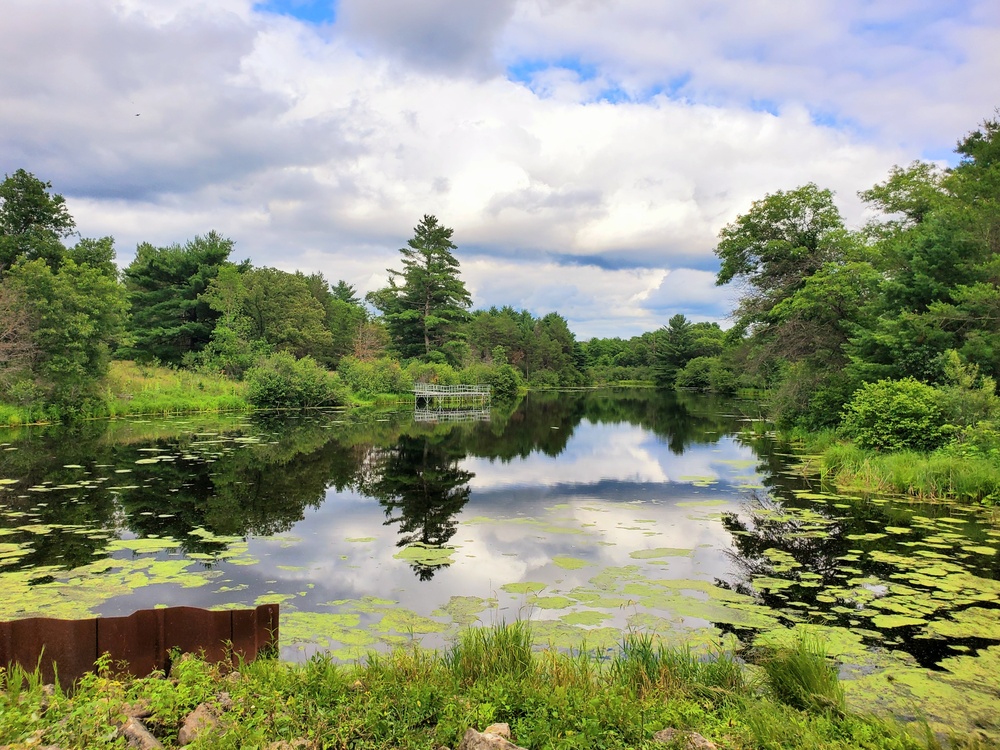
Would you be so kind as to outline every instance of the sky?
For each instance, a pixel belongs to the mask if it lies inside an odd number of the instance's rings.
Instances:
[[[416,224],[429,213],[454,230],[455,254],[477,309],[508,304],[539,315],[559,311],[579,338],[634,335],[656,329],[677,313],[725,325],[739,290],[715,285],[717,232],[765,195],[812,182],[832,190],[850,227],[868,219],[856,193],[884,179],[892,165],[923,159],[954,165],[954,144],[1000,107],[1000,4],[993,0],[728,0],[69,0],[3,0],[0,37],[0,174],[26,168],[65,196],[81,237],[115,236],[119,265],[127,265],[140,241],[164,247],[216,230],[236,241],[233,259],[347,280],[363,293],[384,286]]]

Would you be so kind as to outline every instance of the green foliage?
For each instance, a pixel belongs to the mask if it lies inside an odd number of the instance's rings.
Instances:
[[[706,391],[712,389],[712,369],[718,365],[718,359],[714,357],[697,357],[688,361],[675,377],[675,385],[679,388],[687,388]]]
[[[46,695],[37,672],[10,669],[0,685],[0,743],[101,749],[123,745],[117,730],[125,716],[125,704],[147,703],[153,715],[143,720],[168,747],[174,747],[182,718],[198,703],[207,703],[223,716],[225,731],[210,731],[194,744],[214,748],[266,747],[303,740],[317,746],[412,750],[442,746],[457,747],[467,727],[482,729],[496,721],[508,722],[516,745],[561,750],[620,750],[664,746],[651,740],[654,732],[668,726],[697,732],[728,748],[824,748],[828,750],[917,750],[925,746],[893,723],[834,710],[807,691],[811,710],[799,710],[760,694],[741,672],[741,664],[727,654],[705,660],[689,650],[666,650],[642,636],[627,638],[618,654],[567,654],[551,649],[533,653],[526,623],[463,632],[457,646],[443,656],[413,646],[371,655],[361,664],[335,664],[328,655],[317,655],[302,665],[266,659],[240,665],[238,672],[185,657],[176,662],[168,680],[158,673],[146,678],[117,677],[101,659],[98,673],[85,676],[71,694]],[[647,686],[636,677],[646,670],[662,677]],[[231,706],[219,705],[223,691],[231,697]]]
[[[949,350],[944,357],[943,368],[945,383],[938,387],[940,405],[947,423],[964,428],[975,425],[983,420],[1000,419],[1000,399],[996,391],[996,384],[993,378],[988,376],[980,376],[979,366],[964,363],[957,351]]]
[[[208,365],[238,377],[255,354],[276,351],[287,352],[298,358],[309,356],[324,364],[333,363],[334,338],[327,326],[326,313],[313,288],[323,276],[307,277],[270,268],[240,268],[226,263],[199,298],[220,315],[209,344],[198,359]],[[327,295],[327,301],[333,302],[332,296]]]
[[[558,388],[560,385],[560,378],[558,373],[549,369],[542,369],[532,373],[529,383],[532,388],[545,389]]]
[[[126,309],[123,291],[115,278],[107,275],[102,268],[76,264],[72,259],[66,259],[55,272],[42,258],[31,261],[21,260],[8,274],[8,281],[20,293],[27,312],[35,354],[32,363],[32,372],[48,400],[62,404],[67,404],[93,397],[96,382],[106,374],[111,350],[123,335]]]
[[[460,326],[467,320],[471,297],[459,275],[458,264],[451,251],[457,249],[451,240],[453,230],[440,224],[435,216],[425,215],[406,247],[401,249],[403,271],[389,269],[390,283],[388,287],[368,295],[368,300],[383,314],[394,344],[403,358],[419,357],[429,361],[441,361],[455,364],[459,362],[457,344],[463,336]]]
[[[827,712],[843,713],[845,706],[844,690],[839,681],[836,666],[827,659],[825,648],[819,640],[804,634],[799,639],[795,648],[778,650],[764,658],[761,664],[766,675],[767,686],[776,699],[799,710],[822,713]]]
[[[265,358],[247,371],[245,377],[248,387],[248,399],[255,408],[303,408],[340,405],[346,403],[346,396],[336,374],[326,371],[310,357],[298,359],[286,352],[279,352]]]
[[[53,266],[58,266],[65,251],[61,240],[73,233],[75,223],[66,206],[64,196],[49,193],[51,183],[42,181],[23,169],[19,169],[12,175],[6,175],[0,186],[0,275],[11,268],[19,258],[30,260],[40,259]]]
[[[887,454],[870,452],[855,445],[833,445],[824,450],[821,458],[822,470],[837,486],[857,491],[885,494],[901,494],[930,499],[955,498],[992,505],[1000,503],[1000,464],[996,447],[998,442],[996,430],[984,424],[982,437],[985,454],[976,450],[976,437],[966,437],[967,442],[953,442],[933,453],[902,451]]]
[[[509,364],[503,363],[498,363],[495,359],[493,364],[478,363],[464,368],[458,374],[458,383],[485,384],[491,386],[492,398],[496,400],[509,401],[515,398],[524,383],[519,371]]]
[[[779,191],[753,203],[749,211],[721,230],[716,253],[722,262],[716,283],[721,284],[737,281],[747,285],[737,311],[737,327],[744,328],[754,324],[767,325],[770,310],[793,292],[825,263],[838,255],[838,247],[843,238],[843,223],[839,212],[833,202],[833,193],[811,183],[788,192]]]
[[[404,376],[407,381],[413,383],[426,383],[446,385],[453,385],[461,382],[459,374],[454,368],[447,364],[423,362],[413,360],[404,368]]]
[[[136,360],[181,364],[188,352],[199,353],[210,341],[212,332],[220,315],[203,296],[212,281],[226,262],[233,248],[233,242],[213,231],[184,244],[158,248],[146,243],[139,245],[134,259],[124,271],[124,279],[131,307],[131,332],[134,340],[129,352]]]
[[[403,393],[412,389],[412,382],[403,371],[398,361],[387,358],[368,361],[364,361],[351,357],[345,357],[340,361],[338,372],[343,382],[355,393],[363,397],[369,398],[377,394],[394,393]]]
[[[508,624],[504,623],[488,628],[469,628],[463,631],[458,642],[445,654],[445,663],[460,684],[466,685],[481,680],[525,679],[531,676],[536,667],[533,655],[532,637],[529,624],[523,620]]]
[[[694,338],[691,324],[684,315],[678,314],[671,317],[667,325],[662,329],[660,348],[656,354],[655,374],[656,382],[660,387],[673,388],[678,373],[694,355]]]
[[[895,451],[908,449],[931,450],[940,446],[945,441],[945,421],[940,405],[940,394],[935,388],[910,378],[899,380],[881,380],[875,383],[868,383],[859,388],[844,409],[843,430],[863,448],[887,451]]]
[[[488,371],[485,378],[481,382],[491,386],[493,397],[500,400],[510,400],[516,397],[522,385],[522,380],[518,371],[507,363],[495,366]]]

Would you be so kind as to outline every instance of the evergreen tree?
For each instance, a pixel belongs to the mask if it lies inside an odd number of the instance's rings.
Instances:
[[[695,355],[696,342],[692,329],[692,325],[683,314],[676,314],[670,318],[667,325],[662,328],[661,343],[656,355],[655,374],[657,385],[664,388],[673,388],[677,374]]]
[[[368,295],[368,300],[383,314],[395,347],[403,358],[415,357],[428,361],[459,363],[464,349],[464,333],[461,326],[468,318],[467,310],[471,304],[471,298],[459,274],[459,264],[451,252],[457,248],[451,241],[453,230],[440,224],[434,216],[425,215],[405,248],[401,248],[403,271],[389,269],[390,286]]]
[[[202,296],[232,252],[234,242],[213,231],[186,244],[159,248],[147,243],[141,244],[132,263],[125,269],[124,276],[131,307],[134,344],[131,353],[136,359],[145,360],[157,359],[165,363],[180,364],[186,354],[199,352],[207,345],[220,314]]]

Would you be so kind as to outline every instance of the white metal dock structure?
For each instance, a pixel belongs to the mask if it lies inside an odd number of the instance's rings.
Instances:
[[[484,410],[489,408],[491,399],[491,386],[466,384],[452,385],[444,385],[424,383],[416,383],[413,388],[416,409],[420,411],[442,413],[453,410]]]

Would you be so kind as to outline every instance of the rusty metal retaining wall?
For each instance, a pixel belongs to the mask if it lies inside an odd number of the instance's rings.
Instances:
[[[184,652],[204,652],[206,660],[215,662],[242,659],[249,661],[265,650],[277,648],[278,639],[279,605],[265,604],[254,609],[212,611],[190,607],[178,607],[137,611],[130,616],[71,620],[32,618],[0,623],[0,666],[15,663],[30,671],[40,664],[45,683],[53,682],[57,671],[60,684],[67,686],[92,669],[97,658],[107,652],[115,664],[123,663],[128,673],[142,677],[157,669],[168,670],[170,650],[177,648]]]

